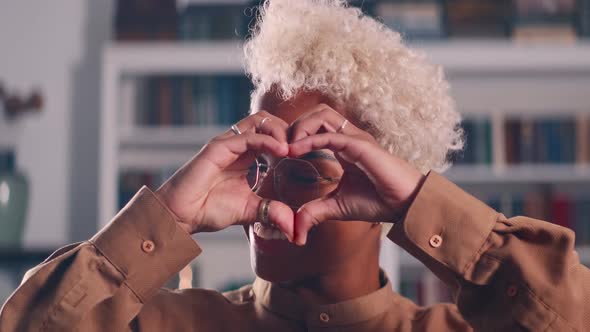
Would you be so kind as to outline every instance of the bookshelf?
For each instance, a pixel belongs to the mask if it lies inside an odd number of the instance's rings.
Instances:
[[[581,183],[590,183],[590,166],[587,160],[578,160],[570,164],[510,164],[505,160],[505,120],[515,116],[533,119],[541,117],[570,116],[577,119],[590,114],[590,43],[581,41],[571,45],[549,44],[524,44],[506,40],[448,40],[414,43],[413,47],[423,50],[432,62],[442,65],[451,83],[451,92],[466,119],[487,118],[491,123],[492,156],[490,164],[463,164],[452,167],[445,175],[462,187],[497,187],[503,185],[515,186],[554,183],[574,185]],[[243,75],[240,45],[239,41],[207,41],[203,42],[122,42],[107,44],[103,50],[100,159],[99,226],[103,226],[117,213],[118,175],[123,170],[157,170],[163,168],[176,168],[191,158],[208,139],[227,129],[226,125],[149,127],[135,125],[130,114],[121,114],[122,79],[131,75],[194,74],[213,75],[224,74]],[[419,268],[421,264],[406,254],[397,252],[393,245],[385,244],[383,251],[383,264],[395,285],[400,281],[400,270]],[[205,236],[211,242],[224,240],[226,244],[245,238],[241,228],[233,227],[226,231]],[[585,262],[590,262],[590,247],[580,247],[578,251]]]

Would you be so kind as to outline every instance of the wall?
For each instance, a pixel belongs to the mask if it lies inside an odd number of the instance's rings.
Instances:
[[[112,1],[102,1],[57,0],[53,1],[17,0],[2,0],[0,6],[0,79],[9,87],[26,92],[35,85],[43,91],[46,105],[40,115],[26,118],[22,125],[17,143],[18,167],[27,174],[32,186],[25,245],[29,247],[53,247],[84,238],[96,230],[96,202],[97,152],[99,96],[100,47],[109,34]]]

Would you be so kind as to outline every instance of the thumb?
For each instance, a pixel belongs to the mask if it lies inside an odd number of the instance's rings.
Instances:
[[[268,221],[280,229],[285,235],[292,243],[294,236],[294,213],[290,207],[282,202],[274,200],[270,200],[268,207]],[[259,212],[265,199],[253,193],[252,193],[243,216],[244,221],[240,224],[251,224],[257,222],[263,222],[259,216]]]
[[[340,204],[338,203],[337,196],[334,195],[317,199],[309,202],[299,208],[295,215],[295,243],[302,246],[306,243],[308,234],[311,228],[327,220],[342,220],[344,215]]]

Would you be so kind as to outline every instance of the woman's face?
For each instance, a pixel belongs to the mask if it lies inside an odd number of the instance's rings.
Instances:
[[[380,228],[371,223],[360,221],[327,221],[311,229],[306,246],[300,247],[271,235],[271,227],[259,224],[247,226],[250,245],[251,262],[255,272],[259,277],[274,282],[299,280],[332,272],[358,260],[366,260],[368,254],[378,253]],[[313,107],[321,103],[331,104],[320,93],[303,92],[288,100],[282,100],[272,93],[268,93],[262,97],[260,108],[282,119],[290,124],[302,115],[311,111]],[[296,210],[298,205],[327,194],[336,189],[337,183],[327,181],[319,184],[313,194],[308,190],[301,190],[283,185],[279,189],[271,171],[262,182],[257,194],[264,198],[282,201]],[[319,150],[300,157],[313,165],[321,177],[337,178],[342,175],[343,169],[330,150]],[[272,156],[264,155],[263,157],[272,169],[282,160]]]

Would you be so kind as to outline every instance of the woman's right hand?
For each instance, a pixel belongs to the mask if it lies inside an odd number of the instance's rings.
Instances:
[[[254,161],[256,156],[265,153],[281,157],[288,155],[287,132],[288,125],[284,120],[262,111],[245,118],[236,124],[243,134],[237,135],[230,130],[212,139],[189,161],[174,173],[156,192],[161,201],[169,208],[183,228],[190,233],[219,231],[231,225],[244,225],[254,223],[257,219],[258,209],[262,199],[251,190],[246,178],[248,168]],[[289,239],[293,239],[293,211],[286,205],[278,201],[270,201],[269,218]],[[264,118],[270,118],[261,125],[260,124]]]

